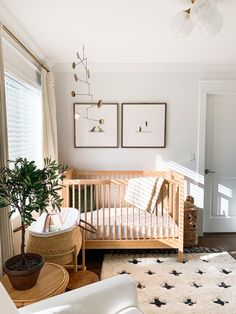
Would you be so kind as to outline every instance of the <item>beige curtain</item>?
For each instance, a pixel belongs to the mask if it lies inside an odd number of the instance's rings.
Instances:
[[[57,133],[56,110],[56,105],[54,85],[54,81],[52,73],[48,72],[44,69],[42,69],[41,76],[42,93],[43,105],[43,157],[51,157],[51,159],[58,161],[58,148]]]
[[[5,92],[4,66],[3,59],[2,36],[3,27],[0,22],[0,168],[7,165],[8,155],[8,149],[7,126],[6,103]],[[0,210],[0,276],[2,276],[2,266],[3,262],[13,255],[13,247],[12,234],[12,230],[10,222],[8,218],[8,207]]]

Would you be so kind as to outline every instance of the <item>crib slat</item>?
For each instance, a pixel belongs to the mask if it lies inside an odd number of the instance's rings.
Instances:
[[[159,205],[157,201],[156,208],[156,239],[158,239],[158,234],[159,230],[158,226],[159,220],[159,206],[158,208]]]
[[[110,218],[111,214],[110,210],[111,206],[111,185],[109,185],[108,190],[108,216],[109,214],[108,221],[109,219],[108,224],[109,224],[108,231],[108,238],[110,241],[111,237],[111,220]]]
[[[179,229],[182,229],[183,225],[183,221],[180,219],[179,214],[180,216],[179,209],[179,190],[180,190],[179,186],[180,185],[176,186],[176,216],[179,218],[177,218]],[[179,236],[180,238],[180,235]]]
[[[128,220],[129,216],[128,218],[129,212],[129,205],[127,201],[125,200],[126,188],[125,184],[123,183],[122,182],[122,187],[123,191],[122,196],[124,207],[125,209],[126,207],[125,215],[126,215],[125,219],[126,229],[126,240],[130,239],[129,238],[129,222]],[[124,174],[122,177],[122,180],[125,180],[126,178],[126,177]]]
[[[114,238],[116,241],[117,237],[117,217],[116,219],[117,215],[117,185],[113,185],[114,193],[114,201],[115,215],[114,220],[115,218],[114,225]]]
[[[173,218],[175,224],[177,222],[178,225],[177,218],[178,220],[177,216],[178,217],[176,214],[176,186],[174,183],[172,186],[172,190],[173,206],[173,211],[174,209]],[[174,229],[175,231],[175,228]],[[176,233],[175,234],[176,236]]]
[[[122,240],[122,206],[121,191],[121,185],[119,185],[119,201],[120,215],[120,240]]]
[[[90,222],[92,226],[93,224],[93,185],[90,185]]]
[[[135,231],[134,226],[134,207],[132,204],[132,239],[133,241],[135,237],[134,232]]]
[[[147,219],[146,214],[147,214],[145,210],[144,219],[144,240],[146,240],[146,236],[147,228],[146,229],[147,225],[147,221],[146,217]]]
[[[140,216],[140,209],[138,209],[138,239],[140,240],[141,227]]]
[[[75,208],[75,186],[73,183],[72,188],[72,207]]]
[[[103,189],[103,195],[102,199],[103,198],[102,202],[103,206],[103,224],[102,222],[103,226],[102,228],[103,232],[103,241],[105,238],[105,207],[106,201],[105,203],[106,197],[106,185],[102,185]]]
[[[172,237],[174,240],[175,236],[175,213],[173,208],[173,204],[172,185],[173,184],[169,183],[169,208],[171,209],[172,219],[173,230]]]
[[[129,235],[129,220],[128,222],[129,215],[128,217],[129,213],[128,203],[126,201],[126,238],[128,241]]]
[[[150,239],[152,239],[153,235],[152,221],[153,214],[151,212],[150,215]]]
[[[99,199],[99,189],[100,185],[96,185],[96,214],[97,218],[96,216],[97,220],[97,239],[99,239],[99,231],[100,233],[99,226],[99,203],[98,205]]]
[[[79,185],[78,192],[78,203],[79,211],[81,214],[81,185]]]
[[[71,205],[69,194],[70,187],[68,184],[66,187],[66,198],[67,204],[66,202],[66,207],[70,207]]]
[[[87,185],[84,185],[84,208],[85,220],[87,223]]]
[[[163,203],[163,190],[162,188],[160,193],[161,195],[161,218],[162,216],[161,221],[161,239],[163,239],[164,231],[164,218]]]
[[[166,210],[167,218],[167,224],[166,228],[167,232],[167,239],[169,239],[169,217],[170,219],[169,214],[169,206],[168,199],[169,201],[168,194],[168,186],[169,185],[165,184],[165,195],[164,202],[164,206]]]
[[[84,185],[84,210],[85,222],[87,222],[87,185]],[[85,232],[85,239],[87,239],[87,232]]]

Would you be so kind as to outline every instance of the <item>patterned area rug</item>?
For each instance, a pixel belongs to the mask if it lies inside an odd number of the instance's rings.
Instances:
[[[236,261],[226,252],[220,252],[216,253],[198,253],[186,254],[186,263],[178,263],[176,255],[168,254],[107,254],[104,258],[102,269],[101,279],[105,279],[120,274],[128,273],[136,281],[138,290],[140,307],[145,314],[164,313],[172,313],[176,314],[189,313],[204,313],[208,314],[221,312],[225,314],[231,314],[236,313]]]

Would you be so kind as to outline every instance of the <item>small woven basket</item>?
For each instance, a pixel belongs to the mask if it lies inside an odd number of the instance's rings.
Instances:
[[[197,246],[198,244],[198,208],[194,205],[188,202],[185,202],[184,213],[184,246],[186,247],[190,247]]]
[[[82,239],[81,233],[79,227],[75,227],[73,230],[60,234],[52,236],[46,237],[41,237],[35,236],[29,233],[29,235],[26,248],[26,252],[33,252],[41,254],[44,258],[46,262],[49,262],[61,265],[65,265],[72,262],[74,258],[75,247],[76,245],[76,251],[78,255],[81,247]]]

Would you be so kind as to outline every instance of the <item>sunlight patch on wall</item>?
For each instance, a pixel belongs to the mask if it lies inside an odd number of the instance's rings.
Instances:
[[[232,198],[232,189],[229,188],[221,184],[218,184],[218,192],[222,194],[231,198]]]
[[[220,216],[229,217],[229,200],[226,199],[222,197],[218,197],[218,211],[217,216]]]
[[[155,166],[157,171],[165,171],[172,170],[177,172],[183,175],[185,179],[184,180],[184,197],[186,198],[187,194],[193,196],[195,200],[195,204],[199,207],[203,208],[204,206],[204,176],[177,163],[176,162],[164,160],[162,156],[158,154],[156,156]]]

